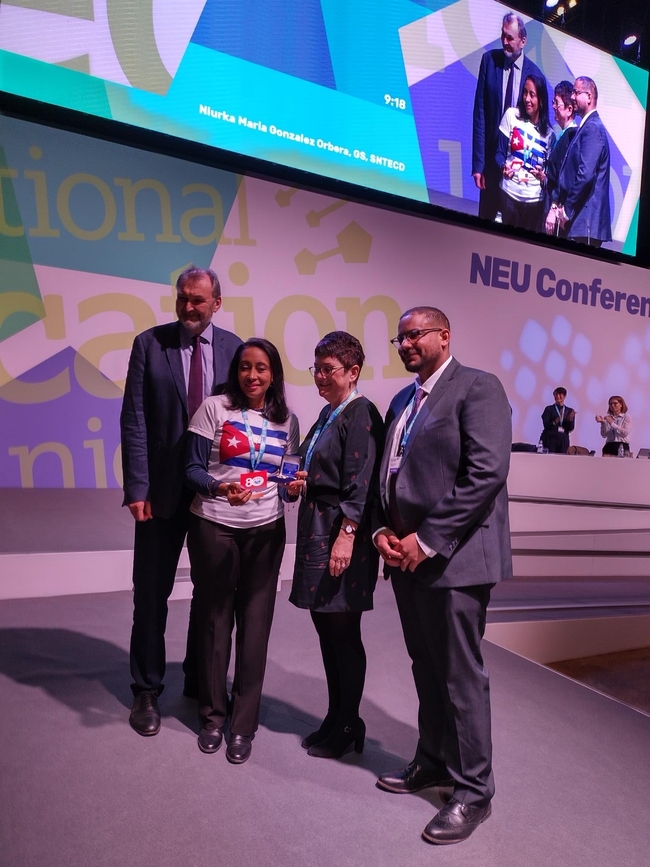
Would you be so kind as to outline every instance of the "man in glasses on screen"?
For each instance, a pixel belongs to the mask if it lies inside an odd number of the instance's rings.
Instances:
[[[590,78],[583,76],[576,79],[572,92],[575,113],[581,120],[580,126],[569,146],[560,171],[558,197],[558,214],[560,226],[571,240],[596,247],[612,239],[610,203],[610,149],[607,133],[597,111],[598,91],[595,82]]]
[[[522,18],[513,12],[508,12],[503,18],[501,34],[501,48],[487,51],[481,59],[474,104],[473,126],[472,174],[479,193],[479,217],[493,221],[499,208],[499,189],[502,173],[496,161],[496,157],[500,134],[499,129],[505,110],[518,105],[527,78],[533,74],[545,81],[544,77],[536,65],[523,54],[527,39],[527,31]]]

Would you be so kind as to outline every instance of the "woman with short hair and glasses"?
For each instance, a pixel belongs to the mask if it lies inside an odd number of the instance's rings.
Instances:
[[[383,422],[375,405],[359,393],[358,381],[365,357],[360,342],[347,332],[335,331],[326,335],[316,346],[314,367],[310,368],[320,395],[327,403],[299,449],[304,463],[298,479],[287,487],[290,495],[301,494],[294,575],[290,601],[298,607],[309,609],[319,638],[328,689],[328,711],[319,728],[301,741],[311,757],[339,758],[353,743],[357,752],[362,752],[366,726],[358,714],[365,680],[366,658],[360,631],[361,613],[373,608],[373,594],[378,574],[378,553],[373,544],[370,524],[373,501],[378,492],[378,472],[383,446]]]

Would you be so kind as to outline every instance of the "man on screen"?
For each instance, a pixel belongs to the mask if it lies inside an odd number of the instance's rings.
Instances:
[[[472,175],[479,191],[479,217],[493,221],[499,208],[499,188],[501,172],[496,162],[500,122],[506,110],[518,104],[521,97],[525,80],[529,75],[535,75],[546,81],[536,65],[522,54],[527,40],[527,30],[521,17],[510,11],[503,18],[501,36],[502,48],[486,52],[481,59],[474,104],[473,125]]]
[[[607,133],[597,111],[598,93],[595,82],[590,78],[583,76],[576,79],[572,93],[576,115],[582,119],[580,126],[568,148],[559,174],[558,213],[560,227],[566,231],[566,236],[576,242],[599,248],[603,242],[612,240],[609,194],[610,186],[610,151]]]

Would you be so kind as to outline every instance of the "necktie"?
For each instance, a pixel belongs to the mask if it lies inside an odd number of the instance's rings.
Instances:
[[[388,510],[391,527],[400,537],[403,535],[403,527],[396,504],[396,491],[397,471],[389,474]],[[422,388],[418,387],[412,407],[404,426],[401,436],[402,437],[415,417],[426,394]]]
[[[514,62],[509,67],[509,73],[507,68],[504,72],[508,72],[508,79],[506,87],[504,102],[504,112],[513,105],[513,96],[514,74],[515,73]]]
[[[193,350],[190,364],[188,388],[188,411],[190,420],[203,401],[203,384],[202,355],[200,342],[200,338],[197,334],[193,339]]]
[[[424,390],[419,386],[416,391],[415,396],[414,402],[410,413],[405,423],[404,427],[404,431],[408,430],[410,424],[416,416],[422,401],[425,396]]]

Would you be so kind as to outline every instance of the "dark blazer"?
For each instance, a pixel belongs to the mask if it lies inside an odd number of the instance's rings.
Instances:
[[[155,517],[170,518],[179,502],[183,485],[185,436],[188,423],[188,403],[180,347],[180,322],[150,328],[135,338],[130,358],[120,421],[121,428],[124,504],[149,500]],[[212,325],[215,384],[225,380],[230,362],[241,340],[232,333]]]
[[[566,226],[568,238],[587,237],[603,241],[611,241],[610,184],[610,153],[609,142],[605,127],[595,111],[580,125],[569,146],[560,171],[558,201],[564,208],[568,221]]]
[[[481,60],[474,103],[473,124],[472,174],[481,173],[498,181],[500,176],[496,161],[496,157],[499,140],[499,126],[503,115],[502,106],[503,79],[505,64],[505,55],[502,49],[498,48],[485,53]],[[519,91],[516,95],[515,103],[520,99],[526,78],[532,74],[544,77],[538,67],[524,55]]]
[[[502,384],[493,374],[463,366],[453,358],[421,408],[406,445],[395,485],[396,504],[403,526],[403,537],[415,531],[425,544],[438,553],[417,566],[414,576],[427,586],[441,588],[492,584],[512,576],[506,480],[508,475],[511,444],[511,411]],[[387,418],[386,448],[380,472],[382,512],[377,516],[375,529],[390,525],[386,509],[386,488],[390,447],[397,418],[414,394],[414,386],[407,386],[391,402]]]
[[[553,433],[558,433],[558,426],[555,422],[559,417],[555,408],[555,403],[546,407],[541,415],[544,432]],[[574,430],[575,422],[575,415],[569,419],[570,414],[575,412],[571,407],[565,406],[565,413],[562,427],[567,434]]]
[[[547,160],[546,171],[546,182],[544,191],[545,195],[545,216],[547,215],[552,204],[558,204],[559,188],[559,179],[560,171],[570,144],[577,131],[577,126],[571,126],[564,131],[557,140],[550,153]],[[566,237],[566,229],[558,228],[558,235],[561,237]]]

